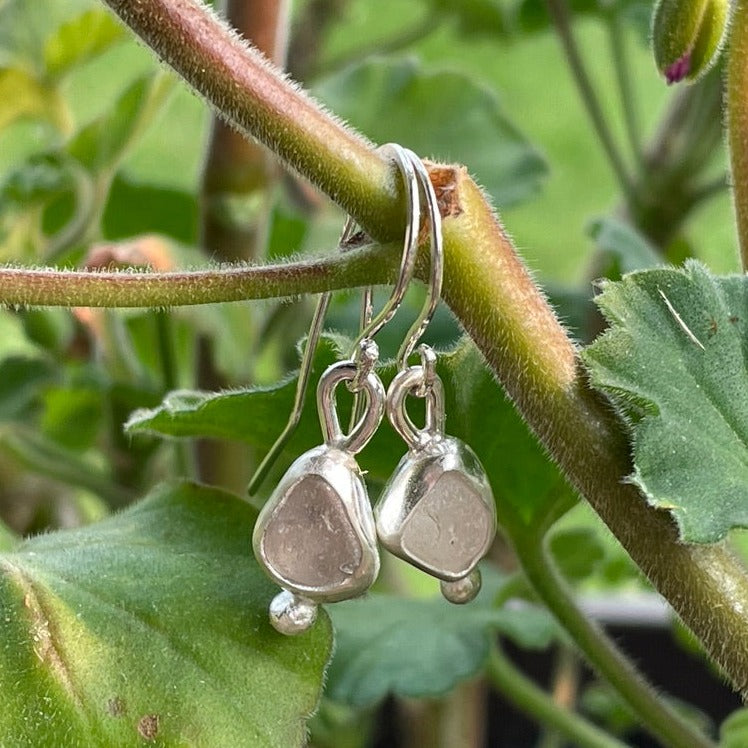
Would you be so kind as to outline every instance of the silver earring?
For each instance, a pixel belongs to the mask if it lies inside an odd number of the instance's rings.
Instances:
[[[325,444],[301,455],[290,467],[261,511],[253,532],[253,547],[258,562],[282,590],[271,602],[269,610],[271,624],[282,634],[297,634],[309,628],[315,622],[318,604],[335,602],[360,595],[368,589],[378,575],[379,561],[374,521],[363,476],[353,456],[365,446],[381,422],[385,406],[385,390],[374,369],[379,352],[372,338],[397,311],[411,279],[415,262],[420,214],[417,179],[410,160],[399,146],[390,145],[405,183],[409,215],[398,282],[388,302],[375,319],[359,335],[350,359],[331,365],[321,376],[317,391],[317,405]],[[290,437],[299,419],[314,353],[330,297],[329,293],[320,297],[306,345],[292,414],[286,427],[258,469],[250,484],[250,494],[255,491]],[[341,429],[335,403],[335,388],[343,381],[356,396],[353,424],[347,436]],[[345,242],[353,232],[353,223],[349,218],[340,243]]]
[[[415,155],[410,153],[428,208],[431,236],[431,274],[426,302],[398,354],[399,370],[387,391],[386,412],[392,425],[409,447],[383,491],[374,513],[379,540],[389,551],[441,580],[441,592],[451,602],[464,603],[473,599],[479,591],[481,582],[477,564],[489,549],[496,532],[496,510],[490,485],[482,465],[471,449],[461,441],[444,433],[445,418],[443,385],[435,369],[436,355],[429,346],[420,346],[421,365],[408,366],[408,359],[435,311],[441,292],[443,257],[441,222],[437,201],[426,170]],[[426,399],[425,426],[420,429],[414,425],[406,410],[406,399],[410,395]]]
[[[373,583],[380,569],[373,517],[363,476],[353,456],[367,444],[383,417],[385,392],[380,379],[373,370],[378,354],[376,344],[367,339],[363,342],[359,361],[343,361],[332,365],[322,374],[317,391],[317,401],[324,444],[305,453],[292,464],[259,515],[253,535],[253,544],[255,555],[270,577],[284,589],[270,604],[270,621],[280,633],[295,634],[304,631],[314,623],[318,604],[337,601],[360,595]],[[366,396],[366,406],[362,417],[348,435],[342,434],[334,398],[336,385],[355,380]]]

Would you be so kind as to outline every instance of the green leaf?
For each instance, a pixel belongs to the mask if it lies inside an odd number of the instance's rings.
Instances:
[[[47,120],[55,124],[61,124],[63,116],[61,103],[57,94],[45,86],[24,70],[17,68],[8,67],[0,69],[0,130],[22,118],[33,118]]]
[[[477,673],[485,664],[491,641],[500,631],[524,647],[544,648],[549,645],[556,631],[554,622],[545,610],[531,606],[514,609],[492,607],[492,603],[501,581],[484,570],[484,587],[474,602],[464,606],[455,606],[440,598],[417,600],[373,593],[365,598],[343,602],[329,608],[335,632],[335,653],[329,669],[326,695],[336,701],[360,707],[373,705],[389,694],[404,697],[436,697],[449,691],[460,681]]]
[[[198,240],[198,206],[195,194],[139,183],[131,179],[118,175],[113,182],[103,216],[103,230],[108,239],[127,239],[141,234],[150,233],[162,234],[182,243],[195,245]]]
[[[447,432],[470,445],[484,464],[494,491],[500,521],[539,532],[574,503],[575,497],[558,470],[548,459],[492,376],[474,345],[466,340],[452,352],[439,355],[437,369],[444,383],[447,408]],[[159,407],[135,411],[125,425],[127,433],[149,433],[172,437],[195,437],[204,436],[242,441],[266,452],[274,442],[290,414],[297,380],[291,378],[272,388],[257,388],[214,393],[179,391],[170,393]],[[341,356],[341,350],[348,354],[349,343],[338,337],[324,336],[316,354],[301,421],[279,464],[288,465],[292,459],[321,442],[315,399],[315,384],[326,367]],[[383,424],[359,459],[371,480],[384,483],[407,448],[387,424]],[[386,384],[394,374],[394,364],[387,364],[376,369]],[[410,410],[416,423],[421,403],[417,401]],[[347,423],[347,409],[340,408],[341,423]]]
[[[123,26],[115,21],[111,14],[102,9],[91,9],[62,25],[44,42],[44,58],[46,69],[49,75],[58,77],[66,73],[76,66],[82,64],[105,51],[124,36]]]
[[[499,0],[466,0],[456,3],[451,0],[431,0],[430,4],[434,12],[445,15],[456,22],[458,31],[464,34],[473,35],[505,36],[511,29],[513,18],[513,9],[510,4]]]
[[[44,394],[44,404],[45,408],[42,418],[41,429],[44,434],[60,444],[72,450],[82,450],[93,446],[101,424],[104,408],[102,391],[91,388],[73,386],[51,388]]]
[[[684,542],[716,542],[732,527],[748,527],[748,379],[745,363],[748,352],[748,291],[745,276],[714,277],[700,264],[690,260],[683,269],[658,269],[631,274],[619,282],[607,283],[597,301],[611,328],[582,354],[590,370],[592,384],[608,394],[631,428],[635,471],[630,480],[642,489],[651,505],[672,511]]]
[[[152,74],[140,78],[125,91],[111,110],[82,129],[68,145],[68,152],[88,170],[98,172],[114,169],[132,146],[151,123],[160,110],[174,86],[174,78],[166,74]]]
[[[0,187],[0,208],[5,210],[9,207],[36,206],[46,203],[51,199],[62,194],[72,186],[72,176],[63,159],[56,153],[34,154],[26,161],[7,176]]]
[[[314,87],[314,92],[335,112],[378,143],[394,141],[413,149],[421,156],[465,164],[499,206],[505,207],[529,198],[538,191],[547,171],[544,159],[507,117],[494,93],[462,73],[447,71],[435,72],[427,70],[413,59],[398,60],[374,59],[346,69],[327,78]]]
[[[19,745],[140,745],[149,740],[159,745],[288,746],[304,744],[304,719],[316,708],[331,642],[329,625],[325,617],[308,633],[292,639],[274,633],[267,620],[267,605],[275,591],[251,556],[250,541],[254,512],[246,503],[222,492],[188,484],[163,487],[129,510],[85,528],[39,536],[0,557],[0,606],[0,683],[5,699],[0,715],[0,733],[8,744]]]
[[[719,744],[720,748],[744,748],[748,743],[748,709],[744,708],[735,711],[727,717],[720,727],[720,740]]]
[[[46,39],[62,24],[84,11],[92,5],[91,0],[67,0],[62,3],[57,0],[1,0],[0,5],[0,65],[12,63],[38,74],[43,74],[40,64]]]
[[[597,272],[602,277],[617,280],[623,275],[637,270],[653,268],[664,263],[663,259],[654,247],[635,228],[613,217],[604,217],[592,221],[587,230],[588,234],[597,244],[603,256],[601,266]]]

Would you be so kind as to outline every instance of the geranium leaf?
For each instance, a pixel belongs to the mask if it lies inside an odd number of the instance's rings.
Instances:
[[[482,461],[493,487],[500,522],[540,530],[572,504],[576,498],[558,470],[548,459],[492,376],[474,345],[466,340],[452,352],[439,354],[437,368],[444,384],[447,408],[447,432],[470,445]],[[172,393],[156,408],[135,411],[125,425],[127,433],[149,433],[172,437],[194,437],[205,436],[241,441],[263,450],[268,450],[277,437],[291,410],[297,380],[291,378],[272,388],[257,388],[214,393],[179,391]],[[348,351],[349,344],[339,337],[324,336],[315,355],[311,380],[300,423],[279,464],[286,465],[304,451],[320,443],[321,437],[315,402],[315,384],[326,367]],[[359,458],[369,479],[381,483],[387,479],[406,450],[405,443],[384,422]],[[384,364],[376,369],[386,385],[395,373],[394,364]],[[417,424],[423,403],[412,397],[411,414]],[[347,423],[348,409],[340,408],[341,423]]]
[[[683,541],[711,543],[722,538],[731,527],[748,527],[748,376],[745,363],[748,352],[748,287],[744,276],[714,277],[698,262],[689,261],[683,269],[658,269],[633,273],[619,282],[607,283],[597,301],[611,328],[583,353],[590,371],[592,384],[608,394],[631,428],[635,471],[630,479],[641,488],[652,505],[671,511],[678,524]]]
[[[492,602],[502,582],[496,574],[487,574],[484,568],[484,586],[476,600],[465,606],[455,606],[440,598],[414,600],[380,594],[371,594],[366,598],[344,602],[328,608],[335,631],[336,649],[329,671],[326,695],[335,700],[359,707],[374,704],[389,694],[408,697],[435,697],[448,692],[460,681],[477,673],[485,663],[492,638],[500,631],[524,647],[543,648],[549,645],[556,631],[552,618],[545,610],[529,605],[514,609],[493,607]]]
[[[162,745],[242,745],[283,747],[304,744],[304,720],[316,707],[331,643],[329,623],[324,615],[311,631],[296,638],[281,637],[268,625],[267,606],[275,591],[252,558],[250,540],[255,513],[247,504],[225,493],[191,484],[165,486],[126,511],[90,526],[37,537],[0,556],[0,683],[5,699],[0,715],[0,733],[10,745],[138,745],[147,740]]]

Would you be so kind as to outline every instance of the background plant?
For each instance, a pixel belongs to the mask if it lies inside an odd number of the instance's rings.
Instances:
[[[249,555],[253,508],[222,490],[160,480],[183,476],[241,494],[252,466],[274,439],[289,409],[293,382],[278,380],[296,363],[295,344],[306,324],[305,304],[197,304],[290,296],[390,279],[402,217],[395,179],[365,141],[330,119],[255,60],[198,5],[186,0],[157,0],[147,8],[113,0],[108,4],[233,123],[254,135],[351,213],[376,243],[339,257],[332,249],[342,216],[296,175],[217,121],[209,130],[204,108],[96,3],[6,2],[0,6],[3,260],[54,270],[0,270],[2,348],[3,543],[3,649],[0,677],[14,696],[0,715],[2,733],[35,744],[135,744],[141,740],[198,744],[290,745],[303,741],[305,717],[317,709],[326,665],[330,676],[311,731],[319,745],[366,744],[371,709],[384,697],[437,697],[437,717],[409,706],[411,739],[454,745],[458,725],[475,724],[479,697],[465,679],[485,670],[498,691],[575,745],[612,745],[615,739],[523,678],[495,644],[498,631],[527,648],[568,643],[549,610],[644,727],[668,745],[707,745],[710,741],[647,686],[621,654],[578,609],[568,585],[642,584],[632,565],[574,493],[580,491],[739,689],[746,690],[745,581],[742,566],[725,544],[711,544],[745,522],[742,278],[714,278],[698,265],[640,273],[606,286],[599,303],[611,327],[584,355],[593,383],[611,396],[621,420],[580,375],[576,352],[468,176],[452,167],[431,168],[444,205],[447,252],[446,301],[470,337],[459,341],[459,325],[445,309],[430,332],[442,355],[451,431],[475,446],[489,471],[505,536],[481,599],[465,610],[435,602],[428,581],[391,562],[371,598],[331,609],[338,644],[331,664],[331,625],[324,619],[308,637],[282,641],[267,626],[264,610],[272,592]],[[721,141],[719,71],[662,103],[661,88],[643,42],[651,12],[648,4],[491,3],[380,5],[311,0],[289,11],[282,3],[228,3],[229,19],[346,120],[377,142],[397,139],[425,156],[465,163],[491,197],[578,342],[586,343],[606,325],[590,299],[589,280],[697,256],[718,272],[736,268]],[[382,483],[400,455],[396,438],[383,431],[363,456],[373,486]],[[734,180],[740,181],[740,14],[730,57]],[[284,464],[319,440],[310,402]],[[356,299],[339,301],[331,325],[349,333],[354,327]],[[316,372],[345,344],[332,335],[317,356]],[[723,739],[740,741],[741,712],[723,727]],[[64,525],[78,527],[19,543],[17,536]],[[253,260],[271,264],[215,269],[216,260]],[[115,265],[131,272],[72,273],[64,268],[103,269]],[[146,493],[130,510],[107,516]],[[611,67],[588,65],[604,54]],[[543,445],[530,434],[505,392]],[[557,63],[563,52],[573,76]]]

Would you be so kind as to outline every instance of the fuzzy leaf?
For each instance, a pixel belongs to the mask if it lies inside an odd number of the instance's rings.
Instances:
[[[394,141],[411,148],[422,156],[444,161],[469,164],[476,178],[502,208],[528,198],[538,191],[547,171],[544,159],[506,116],[495,94],[461,73],[448,71],[429,72],[413,59],[400,60],[374,59],[344,70],[324,80],[313,91],[338,114],[375,141],[381,143]]]
[[[292,640],[274,632],[267,621],[267,605],[274,591],[252,558],[249,541],[255,513],[247,504],[222,492],[188,484],[163,487],[129,510],[88,527],[39,536],[0,556],[0,683],[5,699],[0,715],[0,734],[11,745],[139,745],[148,740],[160,745],[243,745],[284,747],[304,744],[304,718],[316,707],[331,641],[329,626],[325,618],[308,633]]]
[[[500,520],[507,524],[519,523],[524,527],[542,528],[574,503],[574,495],[555,466],[550,462],[487,369],[480,354],[471,342],[463,342],[452,352],[439,355],[437,369],[444,383],[447,413],[447,433],[460,438],[471,446],[483,463],[493,488]],[[212,393],[181,391],[171,393],[157,408],[135,411],[125,425],[127,433],[148,433],[174,437],[192,437],[205,436],[242,441],[264,451],[269,449],[282,429],[290,412],[296,385],[295,379],[289,379],[275,387]],[[320,443],[321,437],[315,403],[315,386],[320,374],[350,346],[339,338],[324,336],[317,351],[301,421],[279,464],[286,465],[304,451]],[[372,481],[385,482],[407,448],[387,423],[383,423],[360,457],[362,467]],[[386,385],[395,373],[394,365],[388,364],[376,369]],[[419,402],[415,398],[411,410],[414,421],[419,422]],[[347,423],[347,409],[340,408],[341,423]]]
[[[484,573],[484,586],[476,600],[465,606],[455,606],[440,598],[414,600],[373,593],[366,598],[343,602],[329,608],[335,631],[336,649],[329,671],[326,695],[334,700],[360,707],[373,705],[390,693],[404,697],[436,697],[449,691],[460,681],[477,673],[485,664],[492,638],[501,631],[523,647],[546,648],[557,630],[548,612],[532,606],[514,609],[493,607],[492,603],[501,581]]]
[[[748,351],[748,287],[744,276],[714,278],[701,264],[691,261],[682,269],[658,269],[631,274],[619,282],[607,283],[597,302],[612,327],[583,354],[594,385],[607,393],[631,426],[635,471],[631,480],[642,489],[651,505],[672,511],[683,540],[689,542],[713,542],[722,538],[731,527],[748,527],[748,376],[745,368]]]

